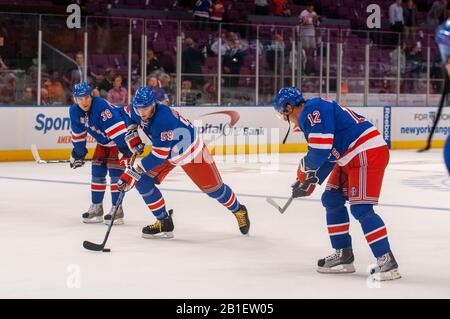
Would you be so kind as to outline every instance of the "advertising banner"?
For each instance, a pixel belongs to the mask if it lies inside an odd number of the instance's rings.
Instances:
[[[268,146],[274,152],[306,151],[307,147],[303,134],[291,125],[290,133],[284,146],[282,144],[288,130],[288,123],[279,118],[272,107],[223,107],[180,107],[176,108],[182,116],[191,121],[202,135],[205,142],[218,153],[237,153],[244,153],[265,152]],[[71,147],[70,121],[67,107],[0,107],[0,125],[3,137],[0,142],[0,160],[14,160],[32,159],[30,149],[31,144],[36,144],[39,150],[43,150],[43,155],[54,156],[58,154],[67,154]],[[390,114],[386,118],[386,112],[391,108],[375,107],[353,107],[352,110],[368,119],[384,134],[385,138],[390,138]],[[89,137],[87,146],[92,149],[95,145],[95,140]],[[422,114],[418,108],[413,108],[417,114]],[[17,156],[20,152],[24,152],[21,157]],[[149,145],[151,143],[143,137]],[[409,126],[406,122],[403,126]],[[5,155],[9,151],[7,158]]]

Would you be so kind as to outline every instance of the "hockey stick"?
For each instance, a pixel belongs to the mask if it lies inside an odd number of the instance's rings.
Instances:
[[[268,197],[266,199],[267,202],[274,207],[282,214],[284,213],[289,206],[293,200],[294,198],[291,196],[283,207],[280,207],[272,198]]]
[[[83,243],[83,247],[88,250],[95,251],[99,251],[108,252],[112,251],[108,248],[105,248],[105,246],[114,223],[116,212],[118,211],[119,207],[122,203],[123,199],[125,195],[125,191],[121,191],[115,205],[115,208],[112,214],[111,218],[111,222],[109,223],[107,231],[103,241],[101,244],[97,244],[89,241],[84,241]],[[137,155],[138,154],[134,153],[130,160],[130,164],[128,165],[132,166],[134,162]]]
[[[71,161],[69,160],[42,160],[39,154],[36,144],[32,144],[31,146],[31,150],[33,157],[35,160],[37,164],[44,164],[63,163],[68,163]],[[104,162],[117,161],[117,159],[109,158],[106,158],[102,159],[84,159],[84,161],[94,161]]]
[[[289,135],[291,128],[289,117],[287,118],[288,124],[288,130],[283,140],[282,144],[285,144]]]
[[[106,243],[108,239],[112,227],[114,223],[114,219],[117,211],[119,207],[122,203],[125,193],[124,191],[121,191],[115,206],[115,209],[112,215],[111,222],[109,223],[107,231],[103,241],[101,244],[97,244],[89,241],[84,241],[83,243],[83,247],[88,250],[95,251],[99,251],[108,252],[112,251],[108,248],[105,248]]]
[[[436,116],[432,128],[428,137],[426,146],[422,149],[419,149],[418,152],[423,152],[428,150],[431,148],[431,144],[434,133],[441,116],[447,94],[449,78],[447,74],[445,77],[444,87]],[[446,69],[445,72],[447,72]]]

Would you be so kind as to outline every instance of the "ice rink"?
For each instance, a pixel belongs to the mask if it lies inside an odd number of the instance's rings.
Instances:
[[[173,171],[161,186],[168,208],[174,208],[175,238],[170,240],[152,240],[140,238],[142,227],[155,221],[135,189],[126,194],[124,206],[126,224],[113,227],[108,245],[112,253],[92,252],[82,249],[83,240],[102,242],[106,227],[102,224],[82,224],[81,215],[90,206],[90,163],[75,171],[66,164],[38,164],[30,162],[0,163],[0,298],[277,298],[450,298],[450,180],[445,170],[440,149],[421,154],[411,151],[393,151],[384,184],[380,205],[376,209],[386,223],[393,251],[399,263],[403,279],[377,284],[368,279],[368,267],[375,262],[357,221],[351,216],[351,230],[354,245],[356,273],[343,275],[319,275],[315,269],[317,259],[332,253],[326,229],[325,213],[319,201],[323,186],[316,190],[311,198],[295,200],[283,216],[265,202],[265,196],[271,196],[282,205],[287,200],[301,154],[281,154],[279,169],[261,169],[264,165],[237,160],[218,163],[224,181],[233,188],[241,202],[247,206],[252,223],[249,238],[240,234],[234,217],[215,201],[199,191],[180,169]],[[108,192],[105,197],[105,211],[111,207],[110,196]]]

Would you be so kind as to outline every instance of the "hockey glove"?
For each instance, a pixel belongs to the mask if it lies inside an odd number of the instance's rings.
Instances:
[[[140,180],[141,176],[142,175],[133,168],[134,167],[128,167],[120,177],[118,182],[117,183],[119,191],[126,192],[133,188],[138,181]]]
[[[72,150],[70,160],[70,167],[73,169],[75,169],[83,166],[85,162],[84,159],[85,159],[85,155],[81,156],[77,155],[75,151],[76,150]]]
[[[316,184],[309,183],[307,184],[302,184],[298,181],[296,181],[292,186],[291,184],[292,190],[292,196],[293,198],[310,196],[314,190]]]
[[[119,149],[119,151],[122,155],[120,156],[119,161],[120,166],[124,168],[124,169],[129,167],[132,165],[131,160],[132,155],[133,157],[133,153],[127,148],[123,149]]]
[[[297,172],[297,177],[296,181],[292,186],[292,195],[295,199],[295,197],[303,197],[311,195],[314,190],[316,185],[319,181],[318,177],[316,176],[317,170],[313,170],[306,166],[305,160],[306,159],[302,158]]]
[[[141,155],[144,151],[144,147],[145,145],[140,138],[138,133],[137,126],[138,125],[132,125],[128,127],[128,131],[125,135],[125,140],[127,144],[127,145],[132,152],[138,155]]]

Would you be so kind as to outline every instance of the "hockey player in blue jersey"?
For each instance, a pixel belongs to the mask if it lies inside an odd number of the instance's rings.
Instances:
[[[443,108],[445,104],[449,88],[450,68],[450,17],[447,21],[437,28],[435,39],[439,49],[444,67],[444,73],[445,81],[440,103],[435,121],[426,146],[425,150],[431,148],[431,140],[435,129],[440,119]],[[448,171],[450,174],[450,134],[447,138],[444,148],[444,160]]]
[[[241,233],[245,235],[249,233],[250,223],[246,207],[240,203],[231,188],[223,182],[212,156],[191,123],[180,115],[176,110],[156,101],[150,88],[141,86],[136,92],[131,104],[126,107],[128,132],[126,138],[130,150],[142,150],[142,144],[137,131],[139,126],[152,142],[152,151],[149,155],[134,163],[133,167],[127,168],[120,178],[118,184],[120,190],[127,191],[135,185],[148,207],[157,220],[154,224],[143,228],[143,238],[150,238],[161,237],[172,238],[174,226],[171,216],[167,213],[164,199],[156,185],[161,183],[170,171],[179,165],[196,185],[209,196],[217,201],[235,215]]]
[[[70,160],[70,167],[74,169],[84,166],[84,160],[88,151],[86,147],[87,133],[98,142],[93,156],[91,176],[91,197],[92,203],[88,211],[82,215],[83,222],[88,223],[110,222],[119,194],[117,182],[124,169],[119,163],[119,150],[122,155],[121,160],[126,161],[132,154],[125,141],[126,126],[121,111],[102,98],[92,96],[92,89],[85,81],[75,85],[72,92],[74,101],[69,110],[70,116],[73,148]],[[109,172],[112,203],[112,207],[109,213],[103,218],[103,201],[106,188],[106,176]],[[124,213],[121,204],[116,212],[114,224],[123,224]]]
[[[294,87],[280,89],[274,100],[274,107],[285,120],[289,120],[299,127],[304,134],[308,144],[308,152],[300,161],[296,181],[292,186],[292,197],[310,196],[317,184],[322,184],[330,174],[322,199],[322,203],[326,210],[327,225],[332,247],[336,250],[334,254],[318,261],[318,273],[350,273],[355,271],[351,237],[349,233],[349,216],[345,203],[349,201],[351,214],[358,220],[361,225],[367,241],[377,261],[377,265],[371,272],[376,280],[390,280],[400,278],[397,263],[391,251],[384,222],[372,207],[377,204],[381,189],[384,172],[389,160],[389,150],[379,131],[366,119],[334,101],[318,97],[306,100],[301,92]]]

